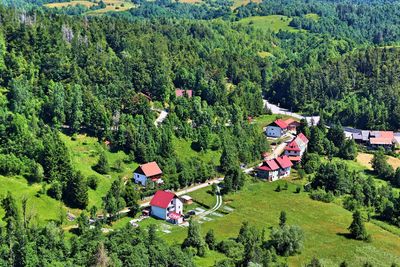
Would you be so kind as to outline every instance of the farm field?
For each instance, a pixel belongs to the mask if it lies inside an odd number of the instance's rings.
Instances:
[[[373,154],[365,153],[358,153],[357,160],[357,162],[369,169],[372,170],[371,161],[373,158]],[[388,156],[388,158],[387,162],[395,169],[399,168],[400,166],[400,159],[394,157]]]
[[[269,30],[274,32],[278,32],[280,30],[288,31],[293,32],[298,31],[298,30],[290,26],[289,25],[289,24],[292,19],[286,16],[278,15],[271,15],[267,16],[257,16],[249,17],[241,19],[238,23],[240,23],[248,25],[252,25],[257,28],[264,30]]]
[[[85,14],[100,14],[105,13],[111,11],[126,11],[135,6],[132,2],[123,0],[104,0],[102,1],[106,4],[106,8],[90,11],[89,11]],[[97,5],[97,2],[94,2],[82,0],[74,0],[69,2],[53,3],[45,4],[46,7],[53,8],[61,8],[71,6],[82,5],[88,8]]]
[[[214,229],[218,241],[228,238],[236,237],[243,221],[247,221],[260,229],[265,229],[268,237],[271,227],[277,227],[280,210],[286,210],[288,218],[288,223],[301,226],[305,233],[305,244],[303,252],[299,255],[288,257],[288,266],[303,266],[316,255],[324,266],[337,266],[345,259],[350,266],[360,266],[367,261],[371,262],[374,266],[389,266],[394,262],[400,262],[400,237],[387,231],[372,223],[366,223],[367,230],[372,236],[373,241],[369,243],[347,239],[343,234],[348,232],[347,228],[351,222],[351,213],[338,205],[333,203],[324,203],[311,200],[307,193],[295,194],[295,184],[289,184],[288,191],[274,192],[278,183],[282,185],[284,181],[274,183],[256,182],[248,182],[243,190],[237,193],[226,196],[223,201],[235,210],[213,221],[201,223],[203,236],[210,229]],[[159,231],[159,235],[172,244],[180,244],[186,236],[187,229],[180,227],[169,227],[170,234]],[[212,266],[214,262],[214,252],[201,260],[209,265],[201,266]],[[153,222],[159,225],[166,224],[149,218],[147,225]]]

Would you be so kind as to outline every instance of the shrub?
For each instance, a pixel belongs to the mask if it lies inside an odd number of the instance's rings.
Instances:
[[[330,192],[326,192],[326,191],[322,189],[317,189],[319,190],[315,190],[311,191],[310,196],[311,199],[321,201],[327,203],[329,203],[333,201],[334,199],[334,195]]]
[[[301,228],[298,226],[292,225],[294,226],[286,226],[272,229],[271,236],[270,244],[274,247],[278,254],[284,256],[288,256],[293,255],[300,252],[303,246],[304,238],[304,234]]]
[[[92,189],[92,190],[96,190],[98,186],[99,180],[97,176],[96,175],[92,175],[87,178],[87,183],[88,187]]]
[[[294,192],[299,193],[301,192],[301,186],[298,185],[296,188],[296,191]]]

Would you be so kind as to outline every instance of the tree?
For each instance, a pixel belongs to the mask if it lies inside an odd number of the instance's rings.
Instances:
[[[97,163],[93,168],[95,171],[101,174],[106,174],[110,171],[110,167],[106,156],[104,151],[103,150],[100,154],[99,159]]]
[[[348,229],[350,232],[351,237],[357,240],[363,240],[365,241],[369,239],[369,237],[366,231],[362,217],[361,212],[358,210],[356,210],[353,214],[353,220],[351,224]]]
[[[216,247],[216,241],[213,229],[210,229],[207,233],[205,237],[205,241],[207,245],[210,250],[214,250]]]
[[[63,191],[63,200],[70,205],[77,208],[84,209],[88,204],[89,199],[88,194],[88,187],[86,182],[85,179],[81,173],[82,172],[74,172],[68,179]]]
[[[189,221],[188,233],[187,237],[184,241],[182,245],[182,248],[187,248],[192,247],[196,249],[196,255],[200,256],[204,256],[205,250],[205,245],[200,233],[200,225],[196,222],[192,220]]]
[[[356,158],[357,154],[357,148],[355,143],[354,140],[345,140],[342,146],[339,151],[339,156],[344,159],[348,160],[352,160]]]
[[[400,187],[400,168],[399,166],[396,170],[395,174],[392,179],[391,182],[391,184],[395,187]]]
[[[313,258],[310,263],[305,266],[307,267],[321,267],[323,266],[317,258],[313,257]]]
[[[298,226],[287,226],[287,225],[281,228],[273,228],[270,238],[270,242],[272,246],[276,249],[277,253],[283,256],[288,256],[293,255],[300,252],[303,248],[304,236],[302,229]]]
[[[281,211],[279,219],[279,225],[282,229],[286,224],[287,218],[286,213],[285,211]]]
[[[243,173],[238,166],[228,170],[225,176],[224,181],[223,193],[228,193],[232,191],[237,191],[241,189],[243,187],[245,178]]]
[[[82,235],[83,234],[87,231],[88,231],[90,226],[89,223],[89,218],[86,214],[86,212],[82,212],[78,217],[77,219],[78,227],[78,235]]]
[[[392,167],[387,163],[387,158],[384,153],[384,150],[381,149],[374,153],[374,154],[373,158],[371,162],[373,168],[377,175],[386,180],[391,180],[394,175],[394,171]]]
[[[93,267],[105,267],[112,266],[110,258],[109,259],[107,251],[105,248],[103,243],[100,243],[98,247],[97,251],[93,258]]]

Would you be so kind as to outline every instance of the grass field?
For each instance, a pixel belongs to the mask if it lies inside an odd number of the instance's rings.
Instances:
[[[101,150],[101,145],[97,142],[97,138],[91,137],[84,135],[78,135],[75,141],[71,139],[68,135],[61,134],[62,139],[70,151],[72,158],[74,167],[82,172],[84,176],[96,175],[99,179],[99,186],[95,191],[90,189],[89,192],[89,207],[95,205],[100,209],[102,202],[102,197],[106,194],[110,187],[112,182],[119,177],[123,177],[125,179],[130,179],[134,170],[135,170],[138,165],[137,163],[128,163],[123,162],[122,166],[123,172],[118,172],[111,167],[112,171],[107,175],[100,175],[92,169],[92,166],[96,164],[98,160],[98,155]],[[116,161],[120,160],[124,161],[127,157],[127,155],[121,151],[117,153],[112,153],[106,150],[106,156],[110,164],[110,166],[113,167]]]
[[[30,216],[32,216],[32,222],[39,224],[42,224],[53,220],[57,220],[60,218],[61,212],[66,212],[66,208],[58,201],[49,197],[44,194],[36,194],[41,190],[42,186],[39,184],[34,184],[30,185],[25,178],[21,177],[8,177],[0,176],[0,199],[7,194],[8,191],[11,191],[13,195],[16,200],[19,207],[21,206],[21,201],[24,197],[28,199],[27,205]],[[0,208],[0,224],[1,220],[5,212]]]
[[[357,162],[369,169],[372,170],[371,160],[373,159],[373,155],[368,153],[358,153],[357,160]],[[400,167],[400,159],[394,157],[388,156],[388,160],[387,161],[395,170]]]
[[[289,24],[292,19],[287,17],[288,16],[276,15],[270,15],[268,16],[257,16],[249,17],[241,19],[238,23],[240,23],[248,25],[252,25],[257,28],[264,30],[269,30],[274,32],[278,32],[280,30],[294,32],[299,30],[289,26]]]
[[[304,17],[308,19],[315,20],[313,21],[317,21],[321,18],[320,17],[318,14],[312,13],[308,13],[310,14],[306,14]]]
[[[347,228],[351,222],[351,213],[338,205],[333,203],[324,203],[311,200],[307,193],[294,194],[296,185],[290,184],[288,191],[274,192],[278,182],[283,184],[283,180],[275,183],[255,182],[249,182],[242,191],[225,197],[223,201],[236,209],[232,212],[211,222],[205,222],[201,225],[203,235],[210,229],[214,229],[217,240],[236,237],[243,221],[247,221],[261,230],[263,227],[269,234],[271,227],[277,227],[280,210],[286,210],[288,217],[288,223],[300,225],[305,233],[305,248],[300,255],[289,257],[288,266],[303,266],[315,256],[319,258],[324,266],[338,266],[345,259],[350,266],[360,266],[367,261],[371,262],[374,266],[389,266],[394,262],[400,262],[400,237],[385,230],[373,223],[366,223],[367,230],[372,236],[373,242],[367,243],[348,239],[343,235],[348,232]],[[172,227],[169,235],[160,231],[159,235],[172,244],[180,244],[186,236],[186,229],[181,227]],[[202,266],[213,266],[216,255],[210,254],[202,260]],[[159,224],[162,222],[152,219],[145,224],[155,223]],[[217,256],[224,257],[218,253]]]
[[[212,162],[216,165],[219,165],[220,155],[221,157],[221,151],[214,151],[210,150],[210,149],[205,152],[198,152],[192,149],[191,145],[191,141],[186,140],[173,137],[173,138],[172,142],[176,153],[178,158],[185,161],[185,160],[189,160],[190,158],[197,157],[201,159],[202,161],[207,163]]]
[[[263,1],[261,0],[234,0],[234,2],[231,8],[233,10],[241,6],[244,6],[250,3],[251,2],[256,3],[260,3]]]
[[[59,8],[71,6],[82,5],[89,8],[92,6],[93,6],[97,4],[89,1],[82,1],[78,0],[76,1],[67,2],[63,2],[53,3],[45,4],[46,7],[53,8]]]

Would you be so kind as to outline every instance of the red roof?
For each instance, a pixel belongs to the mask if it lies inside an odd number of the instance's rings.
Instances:
[[[176,196],[174,193],[160,190],[156,192],[152,199],[150,203],[150,206],[154,206],[159,207],[165,209],[167,208],[172,200]]]
[[[297,137],[299,138],[306,144],[310,141],[308,139],[303,133],[299,133]]]
[[[282,129],[286,129],[288,126],[283,120],[279,119],[278,119],[274,121],[274,125],[275,124]]]
[[[258,167],[259,170],[268,171],[273,171],[279,169],[279,167],[274,159],[270,159],[272,160],[268,160],[264,161],[262,166]]]
[[[193,93],[193,91],[191,90],[176,89],[175,92],[175,93],[177,97],[181,97],[186,95],[190,98],[192,97]]]
[[[290,142],[285,148],[285,150],[290,151],[301,151],[301,150],[298,145],[296,141],[297,140],[294,140]]]
[[[155,162],[150,162],[139,166],[135,171],[135,173],[138,172],[142,172],[145,176],[150,177],[163,174],[157,163]]]
[[[289,157],[288,157],[285,155],[283,156],[278,157],[274,160],[276,160],[280,167],[284,169],[285,168],[287,168],[293,166],[292,162],[290,161]]]

